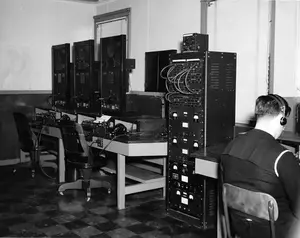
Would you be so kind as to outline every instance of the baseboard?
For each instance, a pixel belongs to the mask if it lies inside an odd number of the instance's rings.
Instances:
[[[28,158],[25,158],[21,160],[20,158],[8,159],[0,160],[0,166],[6,166],[18,164],[23,163],[29,162],[30,160],[29,156]]]
[[[52,90],[0,90],[0,95],[6,95],[16,94],[18,95],[23,94],[27,95],[25,94],[52,94]]]

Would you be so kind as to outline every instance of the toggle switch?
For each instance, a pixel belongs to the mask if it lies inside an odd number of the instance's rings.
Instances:
[[[199,148],[199,143],[196,141],[194,141],[193,146],[195,148]]]
[[[183,164],[182,171],[183,175],[184,174],[188,171],[187,165],[185,164]]]
[[[177,142],[177,138],[173,138],[172,142],[173,144],[177,144],[178,140]]]
[[[199,117],[196,113],[193,117],[194,122],[199,122]]]
[[[175,119],[177,119],[178,115],[177,112],[173,112],[172,117]]]

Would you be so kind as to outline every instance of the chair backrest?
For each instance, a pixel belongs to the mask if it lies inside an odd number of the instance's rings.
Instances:
[[[233,184],[223,183],[223,190],[222,194],[225,217],[225,220],[228,237],[232,238],[229,221],[229,215],[228,208],[241,212],[246,215],[250,215],[250,216],[259,218],[270,222],[271,237],[275,238],[275,227],[274,223],[278,218],[278,205],[275,199],[270,195],[265,193],[252,191],[232,185]]]
[[[80,154],[84,156],[88,156],[88,148],[87,143],[83,134],[83,131],[81,125],[73,121],[64,121],[64,122],[60,124],[60,125],[62,136],[65,152],[67,155],[68,153],[75,154]]]
[[[246,214],[259,218],[269,221],[271,220],[269,212],[269,206],[274,206],[274,214],[273,219],[275,222],[278,218],[278,206],[276,200],[270,195],[265,193],[257,192],[252,191],[245,189],[226,183],[223,186],[223,195],[226,199],[228,209],[229,208],[234,209]]]
[[[248,214],[250,219],[246,220],[252,220],[251,217],[254,217],[269,221],[271,233],[271,237],[275,238],[275,227],[274,223],[278,218],[279,211],[278,210],[278,205],[275,199],[270,195],[266,193],[252,191],[250,190],[233,185],[224,181],[224,172],[223,161],[225,157],[221,156],[219,165],[218,169],[219,185],[220,192],[222,200],[220,207],[225,217],[224,232],[226,233],[227,237],[232,238],[231,227],[230,225],[229,212],[228,208],[238,211],[242,213],[247,217]]]
[[[28,118],[23,114],[18,112],[14,112],[13,115],[17,130],[18,134],[19,141],[21,146],[21,150],[22,150],[25,152],[29,152],[34,149],[34,145],[33,134],[30,127]]]

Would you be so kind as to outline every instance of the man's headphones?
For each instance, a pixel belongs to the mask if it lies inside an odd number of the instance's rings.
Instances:
[[[285,126],[287,124],[286,111],[286,105],[282,98],[278,96],[273,94],[269,94],[268,96],[269,96],[277,102],[280,108],[280,112],[283,113],[283,117],[280,120],[280,124],[281,126]]]

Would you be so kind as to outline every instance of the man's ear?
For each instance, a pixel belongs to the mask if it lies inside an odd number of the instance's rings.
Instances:
[[[284,117],[282,113],[281,113],[276,116],[276,120],[280,121],[282,117]]]

